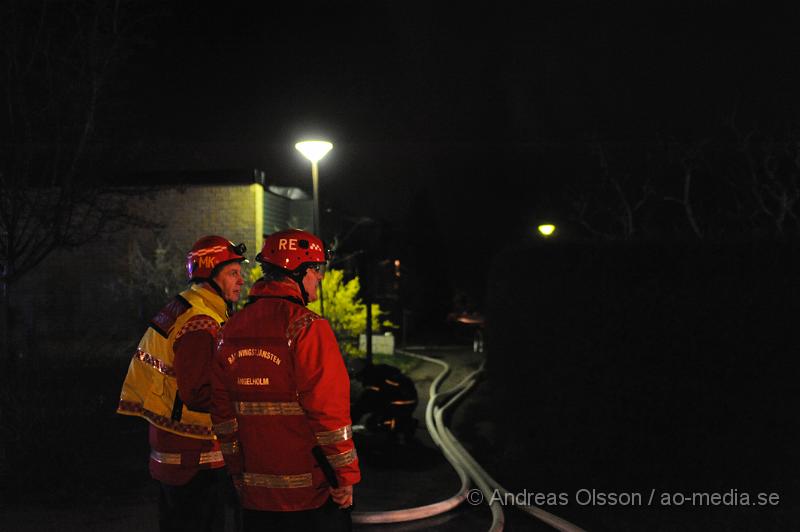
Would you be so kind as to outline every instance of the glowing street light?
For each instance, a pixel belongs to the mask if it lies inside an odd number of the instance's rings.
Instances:
[[[319,198],[318,189],[318,161],[324,157],[333,147],[332,143],[325,141],[315,140],[297,142],[294,147],[312,163],[313,201],[313,232],[318,238],[323,239],[320,230]],[[324,300],[321,282],[318,290],[318,294],[320,305],[320,314],[324,316]]]
[[[549,224],[542,224],[538,226],[538,230],[541,235],[546,238],[554,234],[555,229],[555,225]]]
[[[318,194],[318,161],[324,157],[333,147],[331,143],[326,141],[312,140],[310,141],[302,141],[295,144],[295,148],[312,163],[313,199],[314,208],[313,219],[313,224],[314,234],[321,238],[320,231],[319,199]]]

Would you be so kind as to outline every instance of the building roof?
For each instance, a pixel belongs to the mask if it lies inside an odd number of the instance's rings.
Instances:
[[[293,187],[273,185],[269,185],[267,188],[268,191],[279,196],[281,196],[291,200],[308,200],[312,198],[303,190],[297,187]]]

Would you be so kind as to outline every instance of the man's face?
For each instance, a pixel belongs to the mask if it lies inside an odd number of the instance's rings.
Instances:
[[[306,292],[308,295],[308,301],[311,302],[318,300],[318,296],[317,292],[319,284],[325,275],[321,265],[312,265],[307,269],[302,281]]]
[[[213,278],[222,291],[224,297],[227,301],[234,302],[239,300],[241,293],[241,287],[244,283],[241,273],[241,264],[237,262],[226,264]]]

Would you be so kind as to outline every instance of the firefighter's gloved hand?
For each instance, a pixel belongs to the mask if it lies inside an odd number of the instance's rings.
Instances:
[[[331,497],[336,504],[343,509],[350,507],[353,503],[353,485],[336,488],[329,488]]]

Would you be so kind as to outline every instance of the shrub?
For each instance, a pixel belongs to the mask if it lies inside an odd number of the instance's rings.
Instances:
[[[330,269],[326,274],[322,282],[324,309],[324,316],[330,323],[345,354],[358,355],[357,341],[358,336],[366,331],[366,321],[367,307],[358,296],[360,291],[360,283],[357,275],[345,283],[343,270]],[[386,314],[378,304],[372,304],[372,330],[377,333],[383,328],[395,327],[393,323],[387,320],[381,321],[381,317]],[[312,311],[320,313],[320,302],[316,301],[307,305]]]

